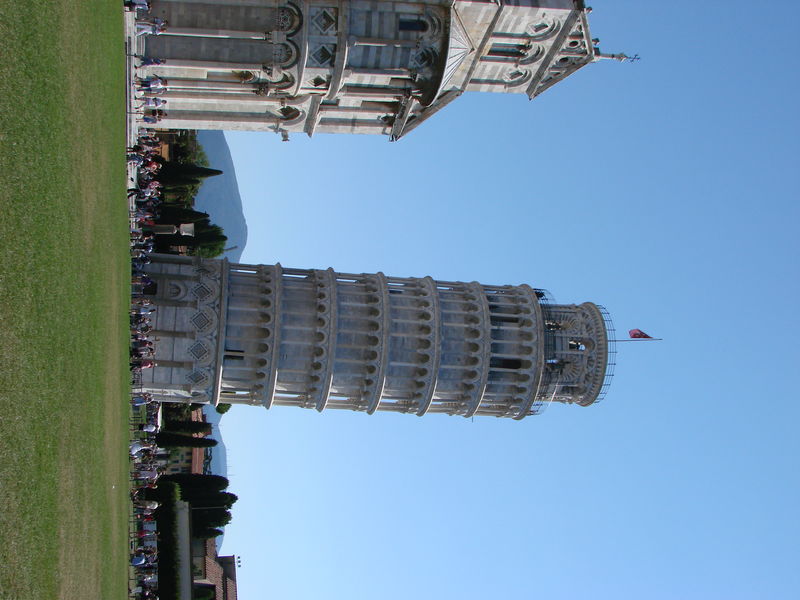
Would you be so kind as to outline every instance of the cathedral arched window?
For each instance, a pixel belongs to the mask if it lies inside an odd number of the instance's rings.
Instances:
[[[532,72],[526,69],[514,68],[506,74],[504,78],[507,87],[517,87],[525,84],[532,78]]]
[[[531,44],[530,46],[526,47],[524,51],[524,55],[518,64],[525,65],[529,65],[539,61],[545,54],[545,50],[541,45],[537,44]]]
[[[561,27],[561,23],[558,21],[545,18],[545,19],[530,24],[527,28],[527,33],[532,40],[543,40],[551,37],[559,31]]]
[[[428,23],[420,17],[413,18],[407,17],[400,17],[398,25],[398,29],[401,31],[406,31],[419,32],[423,33],[428,31],[429,27]]]
[[[494,43],[487,54],[488,57],[503,58],[508,58],[517,59],[525,56],[526,46],[518,44]]]

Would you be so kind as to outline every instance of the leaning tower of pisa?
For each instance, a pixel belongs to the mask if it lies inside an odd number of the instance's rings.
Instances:
[[[364,412],[387,411],[415,414],[442,413],[467,417],[482,415],[519,419],[539,413],[552,401],[588,406],[603,397],[611,375],[610,320],[602,307],[592,303],[556,304],[545,290],[524,285],[489,285],[418,278],[287,268],[277,265],[248,265],[188,257],[156,255],[147,272],[152,282],[145,290],[156,307],[153,336],[157,338],[156,368],[147,370],[143,385],[160,400],[300,407],[319,410],[344,409]]]

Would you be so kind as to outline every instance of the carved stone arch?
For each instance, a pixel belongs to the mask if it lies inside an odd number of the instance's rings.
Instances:
[[[431,40],[440,38],[445,28],[443,16],[438,14],[432,10],[428,9],[420,13],[404,12],[397,13],[397,27],[399,31],[416,32],[419,38]]]
[[[284,32],[288,35],[293,35],[300,29],[303,23],[302,11],[293,3],[287,3],[287,5],[278,8],[276,12],[275,23],[276,31]]]
[[[564,48],[570,51],[586,53],[586,45],[585,40],[581,37],[582,38],[570,39],[565,43]]]
[[[528,83],[532,78],[532,72],[526,69],[519,68],[515,68],[510,70],[505,74],[504,79],[506,82],[506,88],[511,88],[520,87],[528,84]]]
[[[526,32],[530,37],[529,39],[537,41],[546,40],[556,35],[561,30],[561,22],[557,20],[548,17],[544,17],[541,19],[531,23],[526,27]]]
[[[524,56],[519,60],[519,65],[528,65],[533,64],[539,61],[544,56],[546,52],[543,46],[539,44],[531,44],[529,48],[525,52]]]
[[[566,69],[578,64],[584,63],[587,60],[585,55],[580,56],[561,56],[556,59],[551,65],[551,69]]]
[[[441,37],[445,28],[445,22],[441,15],[436,14],[435,12],[429,9],[425,11],[421,17],[428,26],[427,30],[423,35],[424,38],[431,39],[437,39]]]
[[[289,97],[281,100],[281,106],[296,106],[304,104],[312,96],[309,94],[303,94],[297,96]]]
[[[255,84],[254,89],[254,93],[259,96],[269,96],[271,91],[279,91],[292,88],[295,83],[294,77],[288,73],[281,73],[274,76],[274,80],[269,78],[273,77],[271,73],[273,69],[267,65],[263,65],[264,70],[268,73],[266,82]]]
[[[294,66],[298,61],[300,54],[298,47],[294,42],[287,40],[287,41],[271,45],[271,59],[266,61],[273,66],[278,66],[285,69]]]
[[[187,292],[187,287],[180,282],[170,281],[167,285],[166,293],[166,297],[173,300],[179,300],[183,298]]]

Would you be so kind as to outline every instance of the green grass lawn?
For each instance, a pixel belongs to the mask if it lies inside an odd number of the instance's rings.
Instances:
[[[0,332],[0,500],[0,600],[125,598],[127,594],[127,304],[129,296],[124,150],[124,55],[121,2],[113,0],[26,0],[0,3],[0,178]]]

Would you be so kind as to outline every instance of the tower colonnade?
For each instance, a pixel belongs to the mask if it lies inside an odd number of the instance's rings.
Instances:
[[[153,296],[159,337],[155,367],[147,376],[146,386],[165,400],[299,407],[319,410],[346,409],[370,413],[388,411],[421,415],[436,413],[465,416],[482,415],[520,419],[540,412],[551,401],[589,405],[596,401],[604,389],[610,353],[604,312],[596,304],[554,304],[545,291],[525,285],[504,286],[369,274],[338,273],[333,270],[291,269],[276,265],[231,264],[225,261],[158,255],[147,271],[159,285]]]

